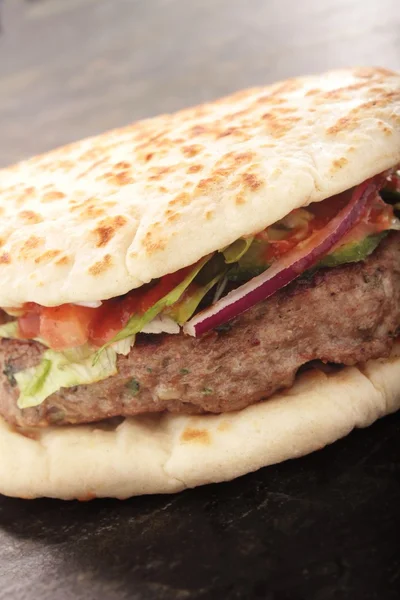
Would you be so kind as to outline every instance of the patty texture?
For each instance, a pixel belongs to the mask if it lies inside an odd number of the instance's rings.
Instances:
[[[181,413],[222,412],[238,410],[267,398],[277,391],[291,386],[299,368],[311,361],[352,365],[374,358],[387,357],[400,328],[400,233],[391,233],[366,261],[318,271],[312,276],[301,278],[269,299],[256,305],[223,328],[197,339],[182,335],[138,335],[136,344],[127,356],[118,356],[118,374],[101,382],[61,390],[47,398],[40,406],[21,410],[17,408],[18,388],[13,375],[18,371],[38,364],[45,349],[40,343],[2,339],[0,346],[0,414],[13,424],[24,427],[86,423],[115,417],[166,411]]]

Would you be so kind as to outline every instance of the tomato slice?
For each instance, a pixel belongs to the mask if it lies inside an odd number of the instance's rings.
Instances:
[[[95,345],[100,347],[115,337],[125,326],[133,314],[143,314],[181,283],[188,273],[194,267],[187,267],[176,272],[165,276],[159,280],[156,284],[137,289],[124,296],[106,301],[103,305],[96,310],[96,316],[90,326],[89,337],[90,341]]]
[[[268,244],[266,248],[265,257],[266,262],[268,263],[279,258],[285,254],[293,248],[298,244],[298,240],[294,237],[292,238],[286,239],[272,242]]]
[[[101,346],[115,337],[120,330],[124,328],[130,318],[138,310],[138,303],[137,292],[134,291],[129,294],[122,297],[109,300],[105,302],[96,310],[96,314],[94,319],[91,323],[89,330],[89,340],[96,346]]]
[[[310,233],[321,229],[327,225],[350,200],[352,190],[344,192],[320,202],[313,203],[305,209],[308,210],[312,213],[314,217],[310,224],[311,225],[311,229]]]
[[[177,272],[163,277],[155,284],[151,284],[135,290],[123,296],[105,301],[99,308],[92,308],[68,304],[61,305],[57,307],[43,307],[34,303],[26,303],[23,307],[23,314],[18,318],[19,334],[23,339],[30,339],[41,336],[53,350],[61,350],[82,345],[89,341],[97,346],[101,346],[112,339],[127,323],[133,314],[143,314],[148,310],[158,301],[174,289],[186,276],[192,267],[187,267]]]
[[[19,317],[18,322],[18,333],[21,338],[26,339],[30,339],[38,337],[40,333],[40,316],[39,312],[29,312]]]
[[[157,284],[156,284],[140,295],[138,309],[139,307],[139,312],[144,313],[161,299],[168,294],[181,283],[188,273],[193,267],[187,267],[189,268],[184,268],[174,273],[166,275],[159,280]]]
[[[261,235],[265,232],[257,235],[258,238],[267,241],[264,255],[266,262],[271,263],[284,255],[298,245],[299,242],[309,238],[327,225],[346,204],[349,200],[350,190],[321,202],[309,205],[306,209],[312,214],[312,218],[307,222],[307,229],[305,237],[298,237],[296,228],[287,231],[287,235],[282,239],[275,240],[268,238],[268,228],[266,231],[266,236]],[[352,241],[359,240],[370,235],[384,231],[390,228],[394,218],[394,211],[393,206],[384,202],[378,192],[369,201],[365,208],[363,215],[356,225],[351,229],[341,241],[341,243],[349,243]]]
[[[48,343],[51,348],[55,350],[62,350],[68,348],[80,346],[86,343],[89,338],[89,326],[95,315],[96,309],[69,304],[65,304],[57,307],[42,307],[40,318],[40,334]]]
[[[284,235],[279,239],[275,239],[267,233],[269,228],[259,234],[256,237],[266,242],[266,247],[264,253],[264,258],[267,263],[271,263],[280,258],[297,246],[301,242],[309,238],[316,232],[324,228],[338,213],[349,201],[351,190],[321,202],[312,204],[306,207],[306,209],[310,216],[309,220],[300,219],[299,226],[288,228],[285,236],[285,226],[282,230]],[[298,209],[296,209],[289,214],[294,215]]]

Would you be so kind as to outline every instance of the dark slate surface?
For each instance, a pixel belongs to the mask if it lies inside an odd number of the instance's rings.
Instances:
[[[306,458],[263,470],[230,483],[204,487],[174,496],[137,498],[122,502],[106,500],[82,504],[46,500],[24,501],[3,498],[0,504],[0,599],[60,599],[99,600],[144,599],[148,600],[193,599],[340,600],[398,600],[400,589],[400,560],[399,543],[400,521],[400,415],[379,422],[368,430],[355,432],[347,439]]]
[[[81,504],[43,500],[27,502],[0,497],[0,600],[96,600],[210,599],[325,600],[397,600],[400,596],[400,419],[398,414],[307,458],[266,469],[228,484],[202,488],[171,497],[136,498],[125,502],[107,500]],[[3,0],[0,4],[1,28],[0,41],[0,164],[6,164],[61,143],[142,117],[214,97],[243,86],[339,65],[376,63],[400,68],[400,14],[396,0],[54,0]]]

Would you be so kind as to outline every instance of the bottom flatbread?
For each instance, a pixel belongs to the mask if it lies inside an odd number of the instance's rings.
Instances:
[[[208,483],[226,481],[269,465],[301,456],[319,449],[346,435],[354,428],[366,427],[379,418],[400,408],[400,342],[389,359],[375,360],[358,367],[347,367],[330,375],[316,369],[301,374],[292,388],[265,401],[238,412],[215,415],[186,416],[172,414],[130,418],[116,425],[105,424],[17,431],[0,418],[0,493],[24,498],[47,497],[84,500],[96,497],[116,497],[121,499],[140,494],[172,493]]]

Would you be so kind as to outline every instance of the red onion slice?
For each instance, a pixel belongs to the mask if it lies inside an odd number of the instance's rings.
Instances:
[[[228,294],[213,305],[199,313],[185,324],[183,328],[184,332],[195,337],[203,334],[231,320],[248,309],[271,296],[277,291],[290,283],[302,273],[312,267],[358,222],[369,199],[382,186],[378,177],[366,181],[355,188],[347,205],[323,228],[278,260],[264,272]]]

